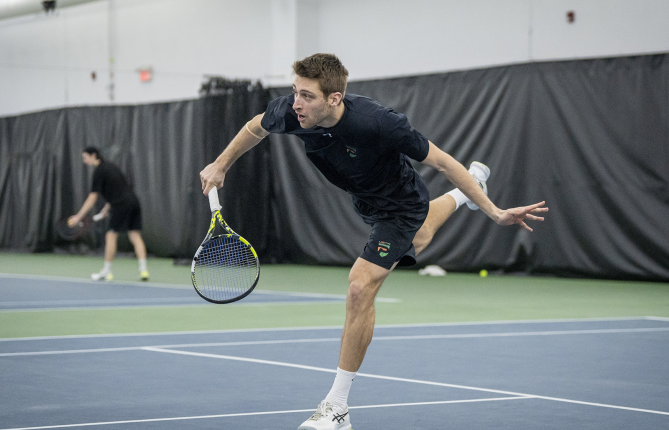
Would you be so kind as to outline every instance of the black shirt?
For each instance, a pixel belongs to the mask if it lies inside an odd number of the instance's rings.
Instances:
[[[95,170],[93,176],[92,192],[96,192],[102,195],[107,202],[114,206],[122,203],[133,196],[134,194],[124,175],[116,165],[102,160]]]
[[[293,109],[294,95],[280,97],[270,102],[261,123],[262,127],[270,133],[294,134],[304,141],[307,157],[331,183],[351,194],[357,210],[364,217],[378,215],[383,218],[393,212],[422,211],[429,202],[429,194],[423,181],[411,164],[409,158],[421,161],[426,158],[429,150],[429,142],[425,137],[411,127],[406,117],[369,98],[348,93],[343,100],[345,110],[343,116],[335,126],[327,128],[317,126],[309,129],[302,128]]]

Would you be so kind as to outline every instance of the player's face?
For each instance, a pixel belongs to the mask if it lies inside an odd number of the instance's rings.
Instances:
[[[330,124],[334,112],[334,108],[323,95],[317,80],[313,79],[296,76],[293,86],[293,90],[295,98],[293,108],[298,116],[298,120],[302,128],[311,128],[318,125],[325,127],[331,126]]]
[[[96,165],[97,159],[95,155],[84,152],[82,154],[82,158],[83,162],[87,165],[92,166]]]

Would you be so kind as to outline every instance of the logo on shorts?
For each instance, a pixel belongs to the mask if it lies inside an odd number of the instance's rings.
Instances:
[[[389,252],[390,247],[390,243],[384,241],[380,241],[378,245],[377,250],[378,251],[380,256],[383,257],[387,256]]]
[[[346,149],[349,156],[353,158],[356,157],[356,149],[347,146]]]

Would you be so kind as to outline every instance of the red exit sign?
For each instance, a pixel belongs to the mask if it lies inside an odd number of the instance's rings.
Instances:
[[[148,69],[138,69],[139,73],[140,81],[143,82],[149,82],[152,80],[153,72],[151,68],[146,68]]]

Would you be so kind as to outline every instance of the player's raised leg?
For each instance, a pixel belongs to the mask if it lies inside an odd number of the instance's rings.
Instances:
[[[423,225],[416,235],[413,242],[417,254],[424,250],[432,240],[436,232],[457,209],[462,205],[466,203],[469,208],[473,210],[478,210],[478,207],[474,204],[458,189],[454,189],[443,195],[431,201],[428,215]],[[490,169],[482,163],[476,161],[471,163],[469,171],[487,196],[488,193],[487,188],[487,181],[490,175]]]

